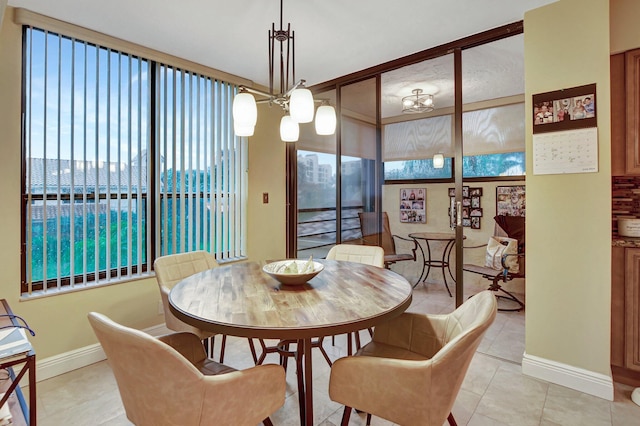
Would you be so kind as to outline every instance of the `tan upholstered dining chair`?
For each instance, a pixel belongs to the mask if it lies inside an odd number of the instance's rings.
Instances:
[[[342,424],[347,426],[352,407],[368,413],[367,424],[369,424],[371,414],[404,426],[441,426],[447,418],[451,426],[456,424],[451,411],[469,365],[484,334],[495,318],[498,304],[492,291],[486,290],[475,295],[450,314],[433,315],[413,313],[406,313],[388,322],[376,326],[373,340],[358,351],[355,356],[341,358],[334,362],[330,373],[329,395],[332,400],[345,405]]]
[[[281,366],[270,364],[239,371],[207,358],[202,343],[196,335],[184,332],[170,334],[157,339],[141,331],[120,325],[103,315],[91,311],[87,317],[106,354],[116,380],[127,418],[137,426],[181,425],[186,426],[221,425],[239,425],[254,426],[262,421],[266,426],[273,425],[268,417],[284,404],[286,382],[284,370]]]
[[[385,264],[384,259],[384,251],[381,247],[375,246],[345,244],[338,244],[331,248],[326,257],[327,260],[338,260],[355,262],[384,268]]]
[[[215,334],[207,331],[201,330],[186,323],[174,316],[169,307],[169,294],[172,288],[181,280],[197,273],[210,269],[218,267],[218,264],[213,255],[206,251],[196,251],[183,253],[167,255],[157,258],[154,263],[154,268],[159,287],[164,310],[165,323],[168,328],[173,331],[180,331],[192,333],[198,336],[205,344],[209,356],[213,357],[214,338]],[[222,335],[219,361],[224,363],[224,355],[226,340],[226,336]],[[249,345],[255,363],[257,358],[254,345],[251,339],[249,339]]]
[[[187,277],[206,270],[214,268],[218,266],[214,256],[205,251],[191,252],[167,255],[157,258],[154,263],[154,268],[162,300],[166,327],[173,331],[180,331],[193,333],[199,337],[205,344],[209,356],[213,358],[214,333],[204,331],[185,323],[173,315],[169,306],[169,294],[171,290],[178,282]],[[224,353],[226,340],[226,336],[222,336],[220,354],[219,358],[220,362],[224,362]]]
[[[331,248],[326,257],[329,260],[335,260],[348,261],[370,265],[385,268],[385,253],[383,248],[378,246],[343,244],[338,244]],[[359,332],[354,332],[356,349],[360,349],[360,341]],[[351,344],[351,335],[347,335],[349,348]],[[335,337],[332,335],[332,343],[335,344]],[[372,334],[373,332],[370,328],[369,332]],[[350,355],[350,348],[348,352]]]

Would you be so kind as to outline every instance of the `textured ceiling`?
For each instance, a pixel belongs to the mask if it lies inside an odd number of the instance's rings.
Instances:
[[[284,0],[283,24],[291,23],[296,39],[296,79],[304,78],[310,86],[496,27],[522,20],[526,11],[550,3],[556,0],[347,0]],[[268,31],[273,23],[280,24],[280,2],[276,0],[185,0],[179,1],[157,0],[113,0],[100,2],[83,0],[8,0],[10,6],[20,7],[133,42],[252,80],[259,84],[268,85],[268,58],[267,49]],[[523,90],[522,75],[522,38],[465,51],[463,55],[465,102]],[[384,78],[385,100],[384,115],[396,115],[391,106],[400,98],[418,87],[426,91],[432,85],[438,107],[451,104],[452,58],[445,57],[389,73]],[[479,89],[487,86],[487,78],[505,89],[492,87],[490,93],[482,93]]]

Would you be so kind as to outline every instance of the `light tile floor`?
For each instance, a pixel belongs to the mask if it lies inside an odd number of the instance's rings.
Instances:
[[[640,425],[640,408],[630,400],[631,386],[615,384],[615,400],[611,402],[523,375],[520,364],[524,350],[524,313],[499,312],[496,320],[487,333],[472,362],[453,409],[453,413],[459,425],[478,426],[525,426],[529,425],[596,426],[617,426]],[[129,425],[108,363],[104,361],[38,383],[38,424],[42,426],[103,425]],[[340,425],[342,406],[331,401],[327,392],[330,369],[318,351],[314,351],[314,424],[322,426]],[[454,302],[441,284],[418,285],[415,289],[411,311],[430,313],[444,313],[453,310]],[[287,373],[287,397],[284,406],[270,418],[276,426],[299,425],[299,420],[294,367],[291,362]],[[224,363],[239,369],[248,368],[253,364],[246,340],[229,337]],[[325,348],[333,360],[345,355],[346,338],[338,335],[335,346],[331,346],[331,338],[325,339]],[[365,415],[351,415],[350,425],[365,425]],[[388,426],[393,424],[375,417],[371,424]],[[277,362],[275,355],[269,355],[266,362]],[[364,341],[369,334],[361,332]]]

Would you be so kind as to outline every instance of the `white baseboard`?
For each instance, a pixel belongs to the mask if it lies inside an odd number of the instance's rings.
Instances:
[[[525,352],[522,362],[522,372],[527,375],[576,390],[585,393],[611,401],[614,399],[614,390],[612,377],[591,371],[527,354]]]
[[[42,381],[68,372],[107,359],[100,344],[96,343],[88,346],[40,360],[36,359],[36,381]],[[144,330],[145,332],[154,336],[166,333],[168,331],[163,323]],[[25,379],[19,384],[24,387],[29,383]]]

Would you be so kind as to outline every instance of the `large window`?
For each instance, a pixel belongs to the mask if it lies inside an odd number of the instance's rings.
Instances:
[[[237,87],[204,76],[43,30],[24,27],[24,99],[23,270],[22,293],[45,292],[64,287],[82,287],[138,276],[149,271],[153,260],[159,255],[202,249],[212,251],[219,260],[244,256],[244,184],[245,140],[234,138],[229,111]]]

